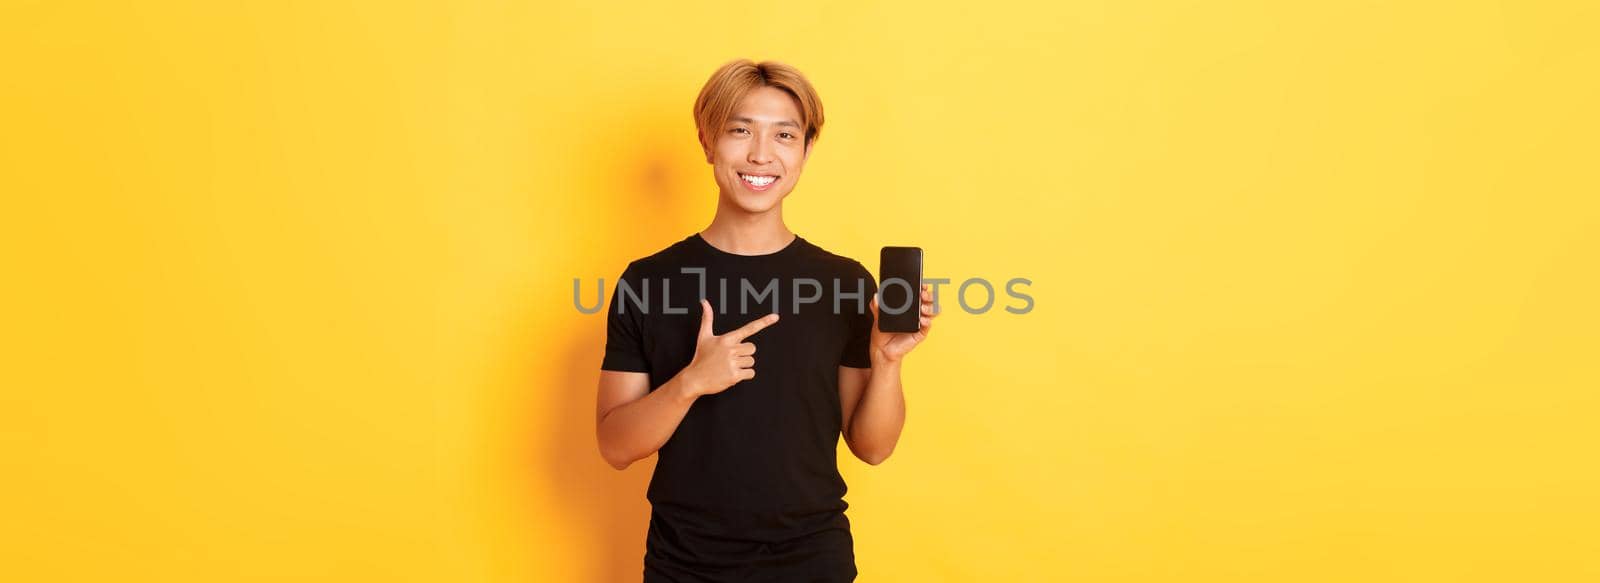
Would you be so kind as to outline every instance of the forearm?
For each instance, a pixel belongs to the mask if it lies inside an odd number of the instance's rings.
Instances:
[[[681,373],[643,397],[609,411],[597,424],[598,439],[602,455],[615,469],[624,469],[634,462],[655,453],[672,435],[697,397],[689,381]]]
[[[874,362],[870,377],[852,416],[847,440],[853,452],[862,459],[873,465],[880,463],[892,453],[903,429],[905,418],[905,404],[901,376],[901,364],[897,362]]]

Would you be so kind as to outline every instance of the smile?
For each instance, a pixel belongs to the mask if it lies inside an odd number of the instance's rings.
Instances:
[[[779,177],[768,175],[755,175],[740,173],[739,176],[752,190],[759,191],[767,190]]]

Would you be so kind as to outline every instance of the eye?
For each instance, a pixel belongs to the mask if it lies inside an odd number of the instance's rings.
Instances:
[[[787,139],[793,139],[794,135],[788,132],[782,132],[779,134],[781,138]]]
[[[730,133],[750,133],[747,129],[742,127],[738,127],[731,130],[730,129]]]

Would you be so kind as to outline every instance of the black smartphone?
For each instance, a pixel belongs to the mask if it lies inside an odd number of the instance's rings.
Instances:
[[[922,276],[923,253],[920,247],[884,246],[881,251],[880,262],[878,309],[878,329],[884,332],[911,333],[920,330],[920,291]]]

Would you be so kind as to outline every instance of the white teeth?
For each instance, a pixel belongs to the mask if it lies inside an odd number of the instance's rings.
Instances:
[[[740,177],[747,182],[755,186],[765,186],[770,184],[775,181],[777,177],[773,176],[756,176],[740,174]]]

